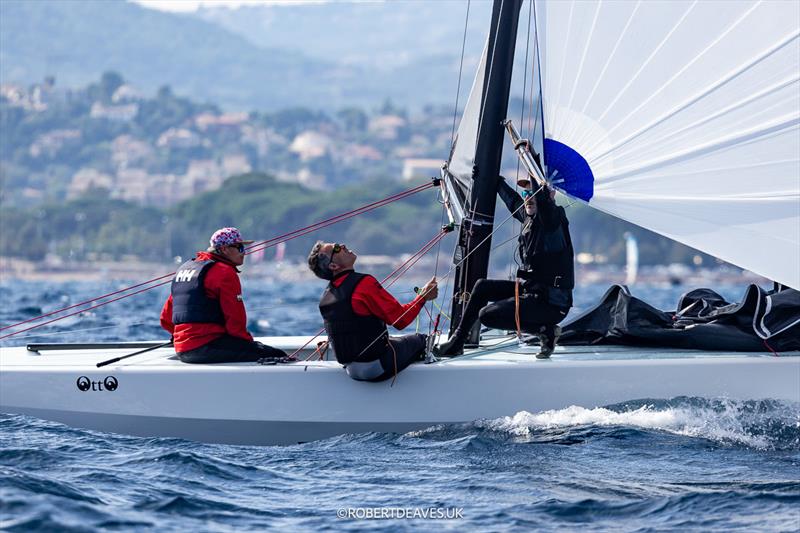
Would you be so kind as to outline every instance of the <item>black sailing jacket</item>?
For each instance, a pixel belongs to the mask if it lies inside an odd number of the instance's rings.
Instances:
[[[335,277],[323,293],[319,305],[328,337],[333,346],[338,363],[345,364],[356,362],[368,362],[377,360],[385,353],[389,336],[386,324],[376,316],[360,316],[352,310],[352,296],[356,287],[366,275],[350,271],[346,271]],[[343,275],[348,276],[337,288],[332,282]]]
[[[549,302],[560,307],[569,307],[573,304],[571,292],[574,287],[574,253],[569,230],[569,224],[564,208],[557,205],[550,197],[550,189],[544,188],[535,195],[537,206],[537,214],[531,217],[525,214],[522,197],[504,181],[501,177],[498,181],[498,194],[514,217],[523,224],[518,241],[518,256],[520,264],[518,276],[526,281],[527,288],[539,288],[546,290]]]
[[[172,308],[172,324],[197,323],[210,323],[225,324],[225,319],[219,301],[209,298],[205,293],[204,280],[208,270],[217,262],[213,260],[197,260],[193,259],[184,263],[177,271],[171,285],[171,292],[173,301]]]

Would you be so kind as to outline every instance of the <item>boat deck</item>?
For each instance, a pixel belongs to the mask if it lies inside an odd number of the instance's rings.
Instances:
[[[539,350],[538,345],[520,344],[514,335],[496,334],[484,335],[479,348],[467,349],[462,356],[438,360],[434,365],[459,366],[478,363],[503,363],[516,364],[525,363],[552,364],[596,361],[651,360],[715,359],[776,358],[771,352],[716,352],[670,348],[615,346],[558,346],[549,360],[536,360],[535,355]],[[119,348],[74,349],[65,344],[64,347],[32,352],[23,347],[0,347],[0,368],[21,367],[49,368],[62,367],[93,367],[99,362],[129,354],[137,350],[131,347]],[[180,361],[172,348],[160,348],[111,365],[107,368],[138,367],[178,368],[237,367],[273,369],[277,366],[264,366],[251,363],[231,363],[208,365],[188,365]],[[319,367],[340,368],[339,364],[329,359],[322,361],[317,359],[315,342],[326,339],[318,336],[310,345],[298,354],[302,362],[280,367],[300,365]],[[287,336],[283,337],[261,337],[259,341],[292,353],[309,341],[310,336]],[[779,353],[779,357],[800,357],[800,352]]]

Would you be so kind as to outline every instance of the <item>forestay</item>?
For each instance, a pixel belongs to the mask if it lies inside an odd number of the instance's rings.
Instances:
[[[546,137],[572,149],[588,162],[595,186],[586,199],[594,207],[792,287],[800,286],[800,1],[733,2],[676,2],[672,1],[550,2],[535,0],[535,17],[542,73]],[[546,161],[553,157],[545,143]]]

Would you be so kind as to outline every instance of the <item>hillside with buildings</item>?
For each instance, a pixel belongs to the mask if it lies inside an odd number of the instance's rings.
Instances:
[[[327,111],[295,107],[271,112],[225,112],[215,105],[199,103],[177,95],[166,85],[149,95],[116,73],[108,72],[96,82],[79,89],[62,88],[53,77],[31,85],[7,84],[0,85],[0,118],[3,126],[0,141],[0,171],[3,180],[2,204],[27,205],[77,198],[91,189],[106,189],[111,198],[166,208],[197,194],[219,188],[227,177],[254,171],[267,172],[281,181],[300,184],[314,190],[327,190],[372,179],[403,181],[436,175],[451,141],[452,111],[430,107],[417,114],[387,102],[373,108],[351,107]]]

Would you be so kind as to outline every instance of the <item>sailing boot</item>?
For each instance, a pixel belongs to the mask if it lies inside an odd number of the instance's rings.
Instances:
[[[540,327],[539,337],[541,346],[540,352],[536,356],[537,359],[548,359],[554,350],[558,339],[561,333],[561,329],[559,325],[549,325]]]
[[[436,346],[434,350],[435,355],[442,357],[449,357],[462,355],[465,342],[466,335],[464,335],[457,329],[449,340]]]

